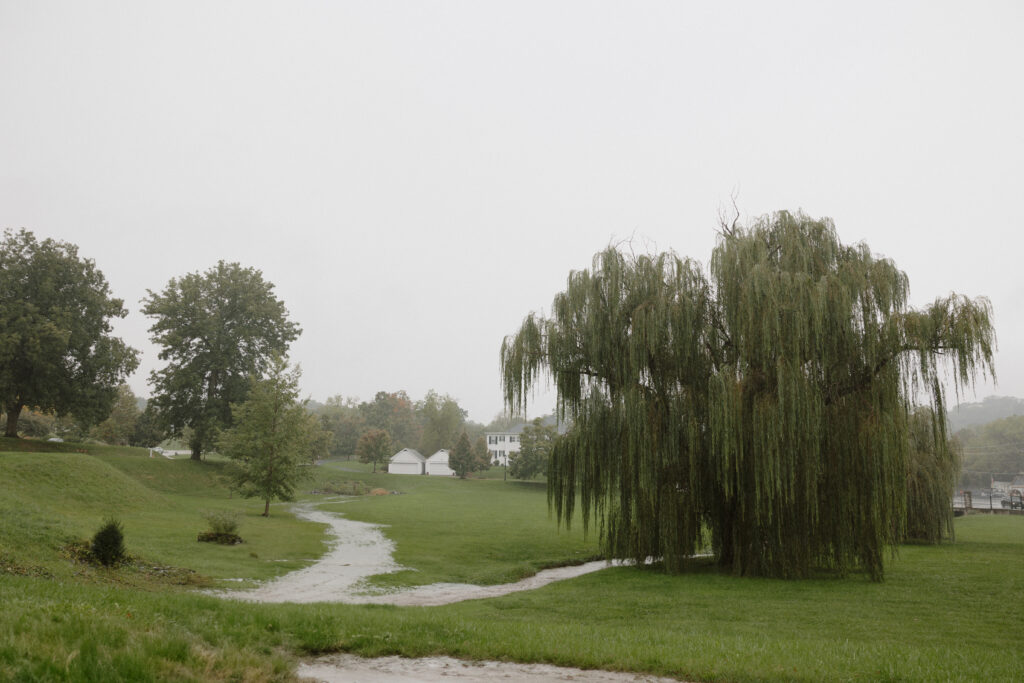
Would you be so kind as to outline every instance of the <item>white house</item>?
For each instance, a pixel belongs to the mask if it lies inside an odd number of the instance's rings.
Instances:
[[[426,459],[426,474],[430,475],[449,476],[454,476],[456,472],[449,467],[449,451],[446,449],[441,449]]]
[[[487,445],[490,460],[494,465],[507,466],[510,458],[514,456],[521,449],[521,434],[528,423],[524,422],[511,427],[506,431],[486,433]],[[541,424],[546,426],[555,425],[559,434],[565,434],[568,428],[567,424],[557,422],[555,415],[549,415],[541,419]]]
[[[404,448],[393,456],[392,456],[389,462],[388,472],[394,474],[398,474],[421,475],[425,473],[426,460],[418,451],[408,448]],[[447,465],[447,458],[445,462]]]
[[[502,466],[507,466],[510,457],[520,450],[520,435],[526,424],[522,423],[512,427],[508,430],[501,432],[487,432],[486,435],[489,458],[492,464]]]

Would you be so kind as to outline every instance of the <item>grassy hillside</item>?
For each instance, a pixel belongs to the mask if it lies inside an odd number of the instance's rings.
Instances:
[[[683,576],[668,577],[646,568],[617,568],[528,592],[436,608],[329,605],[257,605],[227,601],[197,592],[196,586],[237,585],[228,578],[262,579],[300,565],[321,552],[321,529],[293,519],[281,505],[263,520],[258,503],[230,498],[220,481],[221,464],[146,458],[146,451],[61,446],[63,452],[0,452],[0,680],[197,680],[292,680],[297,658],[330,651],[516,660],[656,673],[691,680],[1013,680],[1020,674],[1014,656],[1024,645],[1012,608],[1024,589],[1024,516],[972,516],[958,520],[956,545],[904,547],[888,565],[886,581],[878,585],[862,576],[797,582],[722,577],[706,564]],[[305,491],[377,486],[403,494],[358,498],[337,508],[352,517],[391,524],[386,531],[398,544],[398,561],[420,571],[389,578],[415,584],[438,580],[504,581],[543,565],[594,552],[592,543],[557,529],[547,518],[544,490],[539,485],[372,474],[356,463],[334,462],[323,465]],[[141,559],[134,566],[110,571],[73,563],[60,551],[67,539],[88,537],[110,513],[123,520],[129,552]],[[194,535],[205,526],[199,512],[212,507],[241,513],[244,545],[226,548],[197,543]]]

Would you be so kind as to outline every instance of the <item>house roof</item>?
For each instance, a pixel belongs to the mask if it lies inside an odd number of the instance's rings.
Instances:
[[[426,458],[424,456],[414,449],[408,448],[404,448],[390,458],[390,462],[398,462],[401,456],[405,456],[409,459],[415,460],[419,462],[425,462]]]
[[[443,459],[446,463],[449,456],[449,451],[446,449],[439,449],[439,450],[427,458],[426,457],[427,462],[438,460],[439,461]]]

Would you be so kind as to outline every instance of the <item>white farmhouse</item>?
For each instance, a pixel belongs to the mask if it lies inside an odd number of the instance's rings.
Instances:
[[[421,475],[425,473],[426,460],[418,451],[408,448],[404,448],[390,458],[388,472],[394,474],[398,474]]]
[[[456,472],[449,467],[449,451],[446,449],[441,449],[426,459],[426,474],[430,475],[449,476],[454,476]]]
[[[485,433],[490,460],[493,465],[508,466],[510,458],[514,457],[519,451],[521,447],[521,434],[528,423],[523,422],[509,428],[505,431]],[[567,424],[558,422],[553,414],[541,418],[541,425],[556,426],[558,434],[565,434],[568,428]]]
[[[526,424],[522,423],[501,432],[487,432],[486,436],[489,459],[493,465],[507,466],[510,458],[520,450],[520,435]]]

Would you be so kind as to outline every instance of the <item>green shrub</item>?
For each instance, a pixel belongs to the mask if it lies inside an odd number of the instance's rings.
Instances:
[[[236,513],[228,511],[207,511],[201,514],[207,522],[212,533],[225,535],[236,534],[238,527],[238,517]]]
[[[108,519],[93,537],[90,549],[93,559],[108,567],[121,563],[125,560],[125,552],[123,531],[120,522],[115,519]]]
[[[198,534],[197,540],[201,542],[209,542],[230,545],[242,543],[243,539],[236,533],[238,526],[238,518],[236,513],[227,511],[208,511],[201,514],[209,525],[210,530]]]

